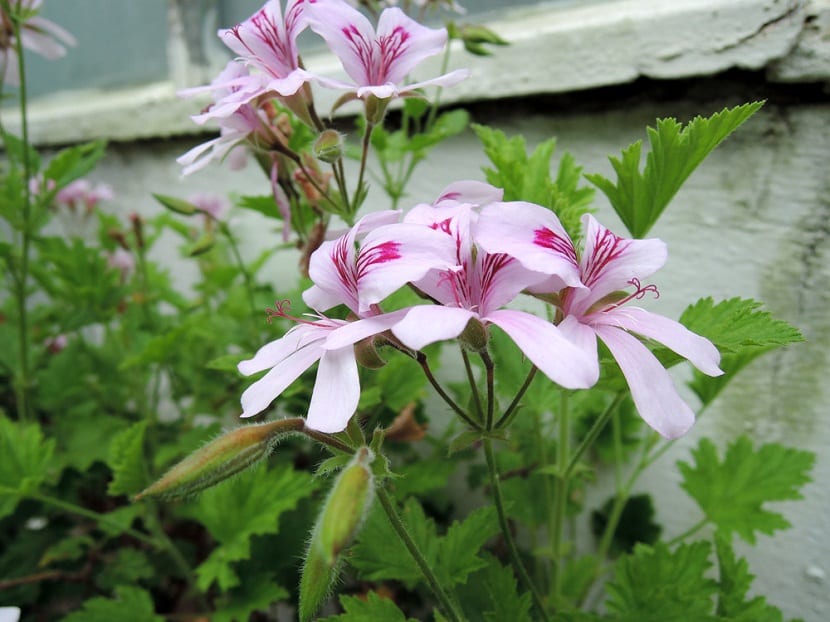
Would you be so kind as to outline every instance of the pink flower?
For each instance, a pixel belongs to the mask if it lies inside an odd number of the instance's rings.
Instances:
[[[425,59],[440,53],[445,47],[447,40],[447,30],[426,28],[410,18],[400,8],[387,8],[381,13],[376,31],[365,16],[341,0],[317,0],[308,4],[306,11],[309,27],[320,35],[339,59],[353,84],[331,79],[317,78],[324,86],[348,90],[361,99],[371,94],[380,99],[386,99],[410,92],[427,85],[451,86],[469,76],[468,70],[459,70],[425,81],[403,85],[406,76]]]
[[[109,267],[118,270],[121,274],[122,281],[127,279],[127,278],[135,269],[135,260],[132,254],[126,250],[120,247],[111,252],[106,255],[106,260]]]
[[[354,347],[357,342],[388,330],[406,315],[407,309],[384,314],[377,304],[411,279],[416,279],[434,267],[444,266],[450,258],[444,258],[431,251],[437,234],[424,228],[390,223],[398,219],[398,212],[382,212],[364,217],[347,233],[336,240],[324,243],[311,257],[310,275],[315,284],[303,296],[306,303],[320,312],[343,303],[358,317],[355,321],[332,319],[318,313],[311,319],[292,318],[285,312],[285,303],[278,303],[276,309],[269,311],[269,317],[286,317],[298,323],[285,336],[262,347],[253,358],[239,363],[239,372],[248,375],[270,368],[267,374],[248,388],[242,396],[243,417],[253,416],[262,411],[310,366],[320,361],[307,417],[308,428],[330,433],[342,431],[357,408],[360,390]],[[359,249],[355,244],[362,237]]]
[[[54,60],[67,54],[65,46],[73,46],[76,42],[73,36],[60,26],[37,15],[43,0],[10,0],[13,9],[24,15],[29,15],[21,25],[20,34],[22,46],[50,60]],[[11,19],[4,11],[0,10],[0,71],[4,83],[14,86],[19,86],[18,61]]]
[[[231,63],[239,65],[243,69],[231,70],[230,66],[212,82],[211,87],[199,87],[182,91],[181,95],[188,96],[209,90],[222,92],[214,105],[206,112],[193,118],[203,124],[207,119],[228,117],[262,95],[273,94],[289,98],[295,95],[312,76],[299,66],[299,56],[295,38],[307,27],[302,13],[308,0],[288,0],[284,20],[279,0],[268,0],[264,6],[247,20],[229,29],[220,30],[217,35],[239,58]],[[249,74],[247,68],[254,69],[257,73]]]
[[[474,232],[479,225],[478,204],[461,202],[466,196],[455,187],[443,191],[441,200],[433,206],[423,205],[416,207],[406,216],[405,221],[423,223],[445,234],[444,242],[452,248],[460,268],[431,271],[413,284],[440,304],[432,306],[424,305],[411,309],[404,319],[392,328],[392,332],[402,343],[416,350],[436,341],[457,338],[471,320],[477,320],[486,326],[492,324],[504,330],[531,361],[552,380],[567,388],[587,388],[596,381],[597,376],[589,358],[582,349],[570,342],[553,324],[526,312],[503,308],[523,290],[547,278],[545,274],[527,269],[517,260],[504,253],[490,253],[475,244]],[[467,186],[478,195],[487,197],[487,185]],[[576,271],[574,267],[563,271],[563,279],[576,281]],[[490,197],[501,198],[501,192],[495,196],[491,191]]]
[[[625,377],[639,413],[646,423],[666,438],[675,438],[684,434],[694,424],[694,413],[679,395],[668,373],[651,352],[634,334],[662,344],[689,361],[703,373],[714,377],[723,373],[718,366],[720,355],[712,343],[672,320],[628,304],[649,294],[659,295],[656,286],[642,284],[645,279],[662,267],[667,257],[666,245],[658,239],[637,240],[620,238],[601,225],[589,214],[582,220],[586,231],[584,248],[579,259],[579,275],[582,284],[557,290],[548,280],[546,293],[558,295],[564,318],[559,325],[560,331],[592,357],[594,367],[598,374],[597,337],[608,347]],[[552,215],[547,209],[536,206],[499,217],[495,215],[488,222],[489,229],[482,243],[490,250],[510,253],[530,269],[548,270],[564,261],[562,234],[548,226]],[[624,292],[632,286],[633,293]]]
[[[93,186],[87,179],[79,179],[72,182],[57,192],[55,199],[55,203],[59,206],[63,206],[73,210],[80,206],[84,207],[87,214],[91,213],[97,206],[100,201],[107,200],[112,200],[114,196],[111,186],[102,183]]]

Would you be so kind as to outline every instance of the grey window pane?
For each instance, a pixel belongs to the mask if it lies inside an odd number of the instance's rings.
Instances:
[[[77,39],[77,45],[69,49],[66,56],[53,62],[32,54],[26,55],[29,92],[33,97],[57,90],[102,87],[122,87],[162,80],[167,77],[167,0],[45,0],[41,15],[64,27]]]

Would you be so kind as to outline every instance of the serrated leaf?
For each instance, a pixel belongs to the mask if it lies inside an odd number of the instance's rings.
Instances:
[[[288,599],[291,594],[284,588],[276,584],[270,575],[257,574],[252,577],[247,578],[238,589],[233,590],[229,595],[218,603],[217,611],[211,615],[211,622],[245,622],[249,620],[252,613],[267,610],[272,603]]]
[[[139,491],[147,484],[144,457],[144,436],[147,426],[147,422],[138,422],[115,436],[110,446],[108,463],[113,473],[113,478],[108,487],[107,493],[114,496],[124,494],[130,495]]]
[[[692,453],[694,464],[677,462],[683,478],[681,486],[698,504],[708,519],[716,525],[719,532],[727,536],[735,533],[748,542],[754,545],[756,532],[771,534],[778,530],[787,528],[791,525],[780,513],[769,511],[763,507],[768,502],[800,499],[802,486],[810,481],[809,473],[815,461],[815,453],[793,449],[774,443],[766,444],[755,450],[747,437],[740,437],[729,445],[721,463],[715,444],[704,438]]]
[[[127,586],[121,586],[115,589],[115,597],[111,599],[98,597],[85,601],[81,609],[70,614],[61,620],[64,622],[111,622],[115,620],[122,622],[163,622],[163,618],[155,614],[153,602],[149,593],[139,588]]]
[[[682,544],[672,552],[666,544],[660,542],[653,547],[641,544],[637,545],[633,553],[622,558],[616,563],[614,579],[607,586],[609,597],[606,603],[607,608],[624,620],[636,620],[640,622],[664,622],[668,620],[693,620],[700,622],[714,619],[712,615],[712,597],[717,591],[717,584],[705,575],[711,564],[708,558],[711,550],[710,543],[703,541],[690,544]]]
[[[769,348],[804,341],[800,331],[785,321],[776,319],[769,312],[761,310],[762,303],[750,299],[734,298],[722,301],[716,304],[712,298],[704,298],[687,308],[681,316],[680,321],[683,325],[713,342],[722,352],[737,353],[753,348]]]
[[[47,567],[55,562],[72,561],[79,559],[93,546],[95,542],[91,536],[87,535],[67,537],[50,546],[42,555],[38,563],[38,567]]]
[[[219,544],[204,563],[197,568],[199,589],[208,589],[215,580],[223,591],[235,587],[240,583],[232,565],[250,556],[250,537],[257,535],[278,533],[280,515],[295,508],[298,502],[312,493],[319,485],[310,474],[287,467],[269,469],[260,467],[246,472],[236,478],[222,483],[204,492],[198,500],[182,507],[179,511],[182,515],[200,521]]]
[[[132,585],[143,579],[151,579],[156,571],[150,562],[146,553],[135,548],[121,548],[116,553],[113,559],[107,560],[100,571],[96,573],[95,580],[96,585],[105,590],[112,589],[119,585]]]
[[[0,414],[0,518],[12,513],[17,505],[22,494],[36,491],[48,477],[55,445],[54,439],[45,439],[39,425],[14,422]]]
[[[623,150],[620,158],[611,157],[610,161],[617,175],[616,183],[598,174],[585,175],[587,179],[596,185],[609,199],[614,209],[633,237],[638,238],[645,236],[685,181],[711,151],[758,110],[764,102],[754,102],[716,113],[707,118],[697,116],[685,126],[672,118],[659,119],[655,127],[647,130],[650,147],[642,173],[640,167],[642,141],[637,141]]]
[[[458,583],[465,583],[469,574],[485,566],[486,562],[478,553],[485,543],[499,531],[496,515],[496,509],[492,506],[484,506],[473,511],[462,521],[454,521],[447,531],[446,535],[441,538],[435,568],[437,575],[442,582],[448,585],[454,585]]]
[[[380,596],[375,592],[368,592],[365,598],[344,595],[340,596],[340,602],[344,610],[342,614],[321,619],[325,622],[407,622],[407,618],[392,600]]]
[[[501,565],[496,558],[488,556],[483,561],[485,566],[469,577],[466,583],[457,588],[459,599],[469,622],[530,622],[531,597],[529,593],[520,592],[516,580],[510,567]]]
[[[747,595],[754,577],[750,572],[747,561],[736,556],[727,537],[720,535],[715,537],[716,555],[718,564],[719,584],[719,589],[716,612],[719,620],[728,620],[736,622],[783,622],[783,616],[780,610],[767,604],[764,597],[758,596],[748,600]]]

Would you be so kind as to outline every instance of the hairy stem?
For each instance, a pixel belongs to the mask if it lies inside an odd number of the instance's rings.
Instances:
[[[485,437],[483,443],[489,474],[490,485],[493,496],[493,501],[496,506],[500,528],[514,569],[524,587],[530,591],[533,601],[541,620],[548,621],[549,619],[543,599],[530,577],[521,558],[509,525],[500,484],[500,477],[497,467],[491,438]]]
[[[431,590],[448,620],[455,622],[461,622],[464,618],[430,566],[409,533],[386,490],[382,487],[377,490],[378,498],[393,528],[418,566]]]
[[[553,559],[551,582],[554,603],[558,605],[561,589],[561,585],[564,563],[564,557],[562,547],[562,536],[564,521],[567,505],[567,496],[569,485],[569,476],[568,467],[570,460],[570,419],[568,409],[568,393],[562,392],[560,405],[557,456],[558,483],[555,492],[552,523],[551,546],[551,552]]]

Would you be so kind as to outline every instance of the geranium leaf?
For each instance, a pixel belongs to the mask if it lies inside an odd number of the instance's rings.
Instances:
[[[809,473],[815,461],[815,453],[788,448],[775,443],[766,444],[756,449],[747,437],[740,437],[729,445],[721,462],[715,444],[704,438],[692,453],[694,464],[677,462],[683,478],[681,486],[696,501],[707,518],[717,526],[718,531],[726,536],[736,533],[747,542],[754,544],[756,532],[767,534],[790,527],[789,522],[779,513],[766,510],[763,505],[768,502],[801,499],[801,486],[810,481]]]
[[[111,622],[115,620],[122,622],[163,622],[163,617],[155,615],[153,602],[149,593],[139,588],[121,585],[115,591],[115,598],[111,599],[99,597],[93,598],[84,602],[82,608],[63,618],[62,622]]]
[[[44,439],[40,426],[11,421],[0,413],[0,518],[12,513],[20,500],[21,494],[36,491],[43,482],[47,479],[55,445],[54,439]]]
[[[650,147],[642,173],[640,169],[642,141],[638,141],[623,149],[620,159],[612,156],[610,160],[617,176],[616,183],[598,174],[590,174],[585,177],[597,186],[609,199],[613,207],[633,237],[641,238],[646,235],[685,181],[711,151],[758,110],[764,102],[756,102],[725,109],[706,118],[698,116],[684,126],[673,118],[659,119],[655,128],[647,128]]]
[[[146,422],[139,422],[116,435],[110,445],[108,464],[113,472],[113,478],[108,487],[108,494],[113,495],[132,494],[141,490],[147,483],[146,469],[144,459],[144,436],[147,426]]]

